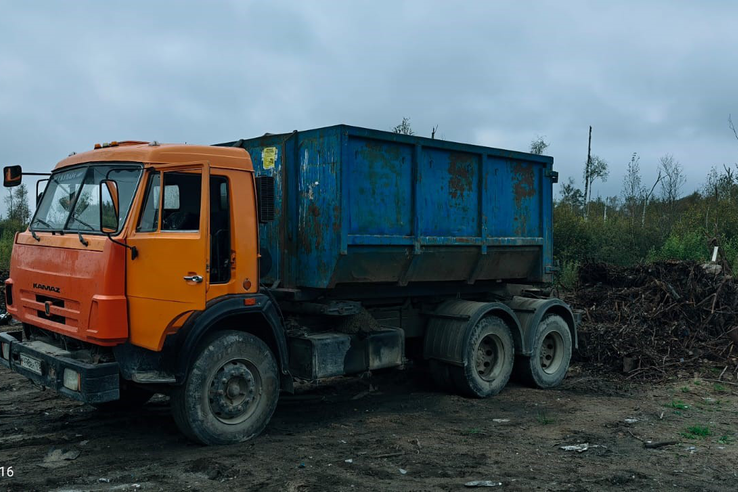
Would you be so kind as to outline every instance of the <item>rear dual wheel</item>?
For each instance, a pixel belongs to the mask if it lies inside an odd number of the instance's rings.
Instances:
[[[514,365],[514,342],[509,328],[502,319],[495,316],[487,316],[479,321],[471,330],[469,341],[463,351],[463,366],[461,367],[434,360],[430,361],[431,376],[438,385],[445,389],[452,389],[466,396],[483,398],[495,395],[501,391],[509,380]]]
[[[572,339],[568,324],[558,315],[550,314],[545,316],[536,328],[532,350],[532,357],[518,356],[515,363],[515,375],[523,382],[531,386],[541,388],[551,388],[559,385],[564,378],[568,370],[572,354]]]

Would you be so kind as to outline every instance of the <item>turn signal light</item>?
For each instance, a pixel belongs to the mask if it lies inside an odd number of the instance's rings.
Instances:
[[[257,304],[257,302],[256,298],[248,298],[244,299],[244,305],[249,306],[253,306]]]
[[[10,345],[7,343],[2,343],[1,346],[1,350],[2,358],[8,360],[10,359],[10,354],[9,356],[10,350]]]

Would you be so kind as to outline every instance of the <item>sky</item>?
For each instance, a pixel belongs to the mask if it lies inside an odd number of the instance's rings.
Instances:
[[[683,165],[687,179],[684,194],[700,187],[710,168],[738,163],[738,143],[727,123],[732,112],[738,122],[738,2],[626,1],[359,1],[65,1],[0,1],[0,165],[22,165],[26,171],[45,172],[70,153],[91,149],[96,142],[135,140],[208,144],[342,123],[388,130],[408,116],[415,133],[426,137],[437,124],[437,138],[524,151],[537,136],[545,137],[563,183],[572,176],[581,187],[589,125],[593,127],[592,152],[610,163],[610,179],[595,184],[593,196],[619,195],[626,167],[634,151],[640,154],[644,185],[653,183],[659,158],[668,153]]]

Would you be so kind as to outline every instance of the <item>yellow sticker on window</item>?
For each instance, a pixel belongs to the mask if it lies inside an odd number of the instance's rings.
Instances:
[[[277,147],[267,147],[262,150],[262,157],[263,169],[270,169],[274,168],[277,154]]]

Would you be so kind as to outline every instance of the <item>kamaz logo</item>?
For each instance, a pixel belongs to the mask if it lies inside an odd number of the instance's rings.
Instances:
[[[34,283],[33,284],[33,288],[36,289],[48,291],[58,293],[60,293],[60,288],[58,287],[50,286],[42,284]]]

